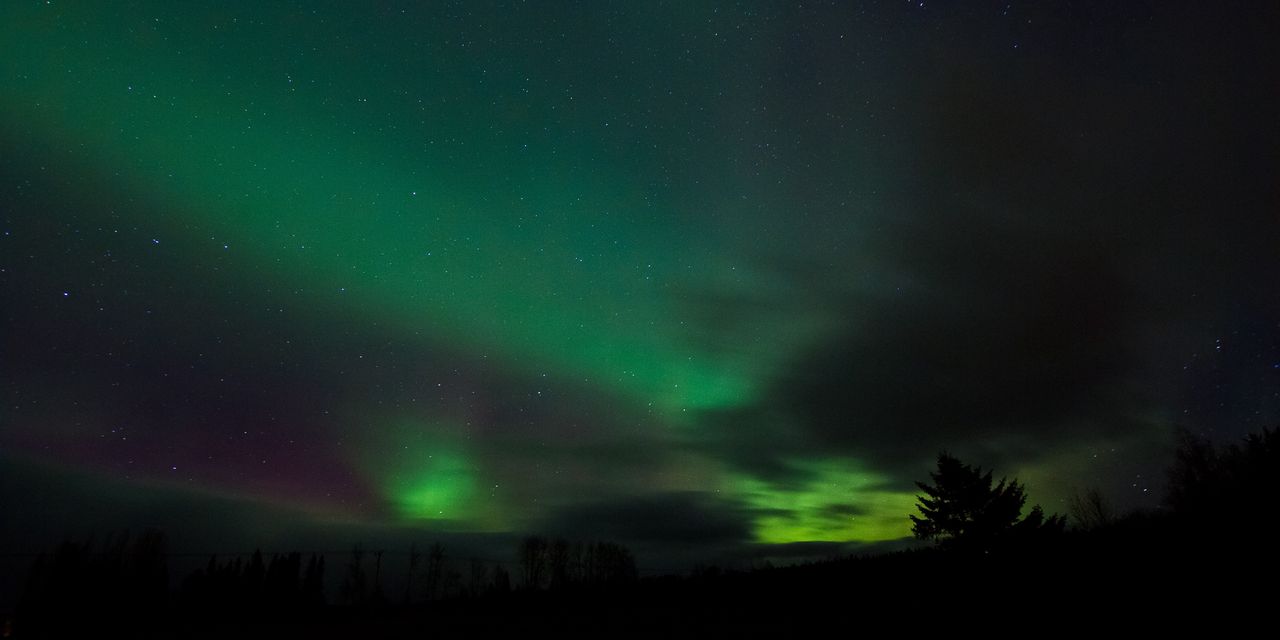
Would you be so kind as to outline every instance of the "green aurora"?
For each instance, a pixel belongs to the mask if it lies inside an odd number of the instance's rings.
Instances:
[[[529,377],[551,372],[643,410],[652,429],[696,428],[686,412],[743,406],[782,359],[813,339],[824,320],[802,312],[715,328],[734,351],[699,345],[698,326],[683,298],[714,287],[752,291],[774,284],[752,265],[729,213],[724,228],[706,227],[707,207],[727,211],[740,207],[732,199],[681,198],[699,180],[733,181],[686,153],[694,145],[678,139],[680,127],[696,127],[704,106],[652,86],[665,81],[664,56],[643,50],[659,67],[639,72],[647,81],[558,68],[544,44],[543,59],[521,57],[532,35],[476,53],[448,19],[411,21],[428,29],[405,31],[401,18],[337,6],[307,11],[288,5],[223,5],[200,12],[159,2],[119,8],[101,4],[13,5],[3,15],[4,120],[22,125],[10,133],[56,160],[65,152],[145,203],[145,213],[112,218],[114,223],[143,226],[165,239],[232,252],[224,284],[251,277],[305,293],[295,304],[332,309],[484,357]],[[422,423],[377,441],[395,454],[389,470],[377,450],[361,466],[401,517],[499,527],[503,518],[473,503],[480,486],[491,483],[462,452],[418,445],[408,454],[397,445],[433,430],[430,410]],[[794,528],[773,515],[758,520],[756,534],[762,541],[861,539],[859,526],[829,525],[796,512]],[[737,476],[723,483],[727,490],[756,501],[760,481]],[[493,30],[520,29],[519,12],[493,12]],[[818,490],[798,496],[800,508],[834,498]],[[877,523],[864,536],[883,540],[887,528]],[[559,56],[590,45],[565,40]],[[908,531],[897,513],[897,537]],[[711,63],[730,64],[723,52]]]
[[[1160,399],[1114,400],[1112,372],[1151,365],[1116,365],[1137,316],[1105,306],[1122,280],[1094,239],[1140,237],[1074,186],[1088,180],[1138,202],[1077,152],[1077,128],[1103,140],[1133,124],[1098,116],[1083,73],[1050,90],[1028,81],[1060,54],[1017,59],[1002,39],[959,26],[922,47],[921,33],[939,33],[923,6],[790,7],[777,3],[599,3],[179,3],[8,2],[0,10],[0,139],[7,201],[3,255],[12,368],[4,381],[11,401],[0,440],[8,454],[46,466],[67,465],[146,491],[192,490],[280,508],[303,508],[308,519],[467,534],[559,531],[627,535],[627,516],[663,505],[707,524],[711,546],[887,542],[909,537],[915,486],[942,447],[986,457],[1035,480],[1030,491],[1052,510],[1089,478],[1135,491],[1121,503],[1147,504],[1148,475],[1172,405]],[[1069,108],[1019,120],[986,97],[993,86],[1014,102],[1075,95]],[[1024,137],[1087,169],[1049,172]],[[1047,176],[1040,192],[998,186]],[[1125,49],[1113,69],[1148,64]],[[1022,346],[1034,345],[1062,362],[1049,366]],[[1175,343],[1191,346],[1204,337],[1180,332]],[[1123,419],[1098,418],[1104,403]],[[1154,396],[1177,386],[1160,378]]]

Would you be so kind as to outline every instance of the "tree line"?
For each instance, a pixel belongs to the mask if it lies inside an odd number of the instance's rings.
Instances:
[[[498,597],[517,591],[559,590],[576,586],[621,585],[638,579],[634,557],[626,547],[612,542],[586,542],[530,536],[518,542],[519,582],[513,580],[504,563],[472,557],[462,559],[449,557],[439,542],[422,550],[411,544],[405,564],[384,562],[385,551],[353,547],[335,578],[336,589],[327,588],[326,572],[331,569],[324,553],[289,553],[265,554],[258,550],[247,556],[210,556],[205,566],[188,574],[171,590],[168,541],[162,532],[150,528],[135,537],[126,532],[109,534],[100,540],[66,541],[34,560],[16,609],[17,628],[26,635],[59,634],[126,623],[139,631],[160,623],[162,613],[207,620],[299,620],[331,606],[362,610],[417,606],[436,601]],[[403,584],[394,594],[387,589],[387,583]]]
[[[1268,530],[1276,521],[1275,501],[1280,492],[1280,438],[1274,428],[1247,435],[1241,442],[1218,446],[1206,438],[1179,429],[1173,461],[1166,470],[1166,491],[1159,511],[1118,515],[1099,489],[1077,493],[1069,503],[1074,533],[1083,534],[1123,528],[1163,529],[1165,533],[1185,533],[1188,529],[1221,531],[1225,522],[1239,521],[1246,515],[1254,530]],[[1022,514],[1027,498],[1025,487],[1016,479],[994,480],[992,471],[966,464],[944,451],[937,457],[937,469],[930,473],[931,482],[916,482],[923,495],[917,495],[917,514],[910,515],[914,537],[934,543],[939,550],[982,553],[1040,546],[1059,540],[1067,530],[1068,516],[1059,514],[1047,515],[1039,504]]]
[[[441,543],[394,554],[355,546],[349,553],[260,553],[211,558],[170,589],[170,557],[165,535],[151,529],[137,535],[115,534],[83,542],[66,541],[34,561],[15,614],[14,635],[28,637],[106,634],[125,624],[137,636],[165,620],[183,620],[193,628],[244,620],[323,625],[336,613],[383,616],[378,612],[419,611],[436,619],[451,612],[527,611],[526,620],[548,615],[537,607],[549,602],[575,608],[579,615],[611,616],[605,610],[571,604],[587,598],[646,601],[667,611],[675,602],[720,602],[727,610],[743,602],[802,601],[814,595],[861,589],[869,600],[896,583],[905,588],[923,574],[945,582],[957,575],[990,576],[991,587],[1004,575],[1020,575],[1042,593],[1054,593],[1052,575],[1085,572],[1125,576],[1125,580],[1095,582],[1099,591],[1130,589],[1128,580],[1145,579],[1145,587],[1166,590],[1214,567],[1274,566],[1277,555],[1269,541],[1280,481],[1280,441],[1275,430],[1265,430],[1223,447],[1184,432],[1171,461],[1162,509],[1117,515],[1100,491],[1088,491],[1071,502],[1071,527],[1066,516],[1047,513],[1036,504],[1026,511],[1026,487],[943,453],[929,482],[918,483],[922,493],[913,521],[916,537],[932,542],[932,548],[863,558],[836,559],[806,567],[721,574],[707,570],[690,578],[666,577],[638,582],[634,555],[623,545],[530,535],[517,542],[512,563],[449,556]],[[1039,575],[1022,572],[1031,564],[1042,567]],[[623,592],[596,587],[625,585]]]
[[[519,560],[523,573],[523,584],[528,588],[538,589],[546,587],[556,589],[579,585],[594,586],[627,583],[637,579],[637,571],[634,557],[626,547],[612,542],[571,543],[563,538],[548,539],[540,536],[529,536],[522,541],[519,548]]]

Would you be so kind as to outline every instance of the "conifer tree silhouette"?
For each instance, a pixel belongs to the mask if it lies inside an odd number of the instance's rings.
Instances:
[[[944,452],[939,454],[937,471],[929,473],[934,484],[916,483],[925,495],[918,496],[920,516],[911,515],[914,536],[921,539],[934,541],[944,548],[988,551],[1004,541],[1037,533],[1061,531],[1065,525],[1065,519],[1058,515],[1046,517],[1040,506],[1036,504],[1024,519],[1019,517],[1026,500],[1025,488],[1016,480],[1002,479],[993,485],[992,471],[971,466]]]

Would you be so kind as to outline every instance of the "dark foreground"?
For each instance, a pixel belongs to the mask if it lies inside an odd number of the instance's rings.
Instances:
[[[1265,541],[1270,531],[1234,534],[1207,525],[1185,526],[1165,519],[1134,517],[1088,534],[1073,533],[1037,548],[974,553],[924,550],[744,572],[702,571],[693,576],[653,578],[619,584],[528,590],[444,599],[415,605],[228,607],[183,603],[171,594],[163,605],[116,600],[108,606],[92,601],[25,601],[12,624],[12,637],[371,638],[503,637],[697,637],[829,635],[834,628],[840,635],[936,635],[970,631],[1037,635],[1068,627],[1083,629],[1211,629],[1225,633],[1270,620],[1276,601],[1277,551]]]

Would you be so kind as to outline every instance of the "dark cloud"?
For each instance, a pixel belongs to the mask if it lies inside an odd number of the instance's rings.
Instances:
[[[734,442],[718,451],[746,471],[784,483],[804,478],[787,460],[815,452],[854,455],[905,481],[941,449],[983,449],[988,461],[1032,461],[1065,443],[1152,435],[1145,415],[1173,411],[1179,401],[1168,382],[1190,354],[1212,348],[1213,332],[1242,334],[1241,315],[1251,318],[1249,344],[1259,345],[1258,317],[1277,319],[1274,295],[1259,290],[1257,274],[1276,271],[1276,187],[1257,172],[1276,163],[1262,152],[1258,140],[1276,140],[1275,123],[1259,123],[1252,103],[1276,104],[1276,89],[1258,86],[1259,61],[1241,57],[1245,47],[1171,46],[1201,27],[1222,38],[1231,20],[1218,14],[1191,21],[1183,9],[1142,18],[1145,28],[1094,33],[1092,45],[1065,35],[1083,30],[1087,15],[1070,15],[1039,29],[1047,45],[1025,55],[998,46],[982,25],[952,26],[940,46],[907,63],[916,87],[894,117],[913,122],[907,171],[890,200],[900,204],[841,266],[819,258],[780,267],[793,288],[807,292],[777,300],[778,307],[820,292],[837,326],[783,369],[753,407],[703,416],[711,432]],[[1138,76],[1160,78],[1160,84],[1134,83]],[[1240,388],[1239,380],[1214,388]]]
[[[975,253],[951,261],[934,252],[920,258],[951,264],[950,268],[916,272],[924,290],[849,300],[848,314],[854,319],[848,328],[812,349],[779,383],[771,401],[800,417],[822,444],[839,446],[876,459],[899,459],[954,442],[1011,428],[1024,429],[1075,417],[1101,400],[1127,362],[1126,337],[1129,331],[1122,283],[1105,259],[1078,255],[1069,247],[1040,245],[1034,258],[1006,244],[959,236],[954,241]],[[931,248],[946,253],[961,248],[953,245]]]

